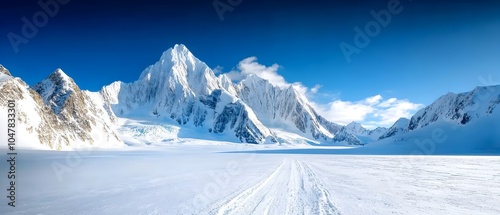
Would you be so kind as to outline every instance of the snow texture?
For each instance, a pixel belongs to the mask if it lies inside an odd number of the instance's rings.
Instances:
[[[86,214],[197,214],[201,215],[222,214],[312,214],[465,214],[499,214],[500,193],[498,167],[499,158],[495,156],[371,156],[312,154],[305,148],[288,148],[260,145],[239,145],[232,144],[203,146],[195,142],[185,145],[160,146],[131,151],[107,151],[93,150],[67,153],[44,151],[21,151],[17,166],[19,178],[16,183],[20,186],[16,208],[0,207],[0,213],[12,215],[31,214]],[[68,165],[67,156],[79,161],[78,165],[71,166],[71,172],[56,172],[52,164]],[[333,151],[344,154],[344,149],[323,148],[314,150]],[[279,148],[282,153],[266,154],[261,152],[272,152]],[[7,198],[2,198],[0,203],[6,204]],[[293,154],[292,150],[302,152]],[[220,153],[232,151],[237,153]]]

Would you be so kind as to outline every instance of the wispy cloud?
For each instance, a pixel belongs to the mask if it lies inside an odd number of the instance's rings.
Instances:
[[[253,56],[240,61],[238,65],[236,70],[233,70],[225,74],[232,80],[235,81],[239,81],[243,79],[247,76],[252,74],[260,77],[268,81],[275,86],[282,88],[286,88],[293,84],[295,89],[300,92],[304,94],[304,95],[308,93],[309,89],[300,83],[301,82],[290,83],[285,80],[283,76],[279,75],[278,72],[280,65],[276,64],[269,66],[264,65],[257,62],[257,57]]]
[[[323,85],[316,84],[318,85],[315,85],[312,89],[311,87],[311,92],[314,94],[316,94],[322,86]]]
[[[222,66],[218,65],[216,67],[212,69],[214,73],[214,74],[218,74],[223,73],[223,69],[224,69]]]

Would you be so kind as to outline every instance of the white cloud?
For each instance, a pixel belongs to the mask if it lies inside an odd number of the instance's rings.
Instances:
[[[316,85],[311,89],[311,93],[315,94],[319,91],[318,90],[323,86],[318,84]]]
[[[317,110],[319,114],[323,116],[327,119],[340,124],[347,124],[353,121],[359,122],[368,128],[383,127],[390,127],[397,120],[402,117],[410,118],[415,111],[422,107],[422,105],[413,103],[405,99],[390,98],[385,101],[381,95],[376,95],[356,102],[338,100],[325,104],[320,104],[312,103],[313,107]]]
[[[225,73],[227,77],[233,81],[238,81],[242,80],[245,76],[240,73],[241,72],[235,71],[231,71],[227,73]]]
[[[305,96],[309,94],[309,89],[301,83],[300,82],[296,82],[292,84],[295,90],[297,90],[300,94]]]
[[[382,99],[383,99],[381,95],[376,95],[372,97],[369,97],[363,100],[365,104],[370,105],[374,105],[379,104]]]
[[[401,100],[394,98],[392,98],[378,105],[378,111],[373,115],[380,119],[378,124],[387,125],[391,125],[401,117],[409,118],[413,115],[415,111],[419,110],[423,105],[421,104],[416,104],[409,101],[405,99]]]
[[[280,65],[274,64],[270,66],[266,66],[261,64],[257,62],[258,58],[253,56],[240,61],[238,65],[236,70],[231,71],[225,74],[233,81],[239,81],[243,79],[249,75],[256,75],[264,79],[269,81],[273,85],[282,88],[287,88],[293,86],[299,93],[303,95],[307,98],[316,93],[322,85],[316,85],[314,88],[310,89],[299,82],[290,83],[285,80],[278,72]]]
[[[218,74],[222,73],[224,68],[222,66],[218,65],[213,69],[212,69],[214,73],[214,74]]]
[[[256,75],[262,78],[268,80],[272,84],[279,87],[287,87],[291,85],[285,81],[284,77],[278,74],[277,72],[280,67],[278,64],[274,64],[268,67],[257,62],[257,57],[249,57],[239,62],[237,67],[238,71],[232,71],[227,74],[229,78],[234,81],[240,81],[245,77],[252,74]]]
[[[367,116],[369,114],[374,112],[374,108],[361,102],[354,102],[337,100],[327,104],[320,104],[312,103],[312,105],[318,113],[327,119],[334,122],[342,124],[347,124],[353,121],[359,122],[364,120]]]

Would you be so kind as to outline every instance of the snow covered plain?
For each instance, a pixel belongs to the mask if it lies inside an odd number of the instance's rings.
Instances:
[[[17,165],[17,204],[15,208],[6,207],[7,198],[2,198],[0,214],[225,214],[466,214],[500,214],[500,156],[424,156],[380,155],[355,155],[343,154],[345,147],[314,148],[308,147],[234,144],[221,142],[214,143],[192,139],[176,144],[153,145],[145,147],[128,147],[124,150],[118,151],[86,150],[64,152],[19,150]],[[1,183],[5,184],[5,177],[1,177]]]

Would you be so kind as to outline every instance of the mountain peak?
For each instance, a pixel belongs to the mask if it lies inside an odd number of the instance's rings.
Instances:
[[[49,75],[48,79],[52,81],[55,84],[60,85],[58,84],[66,85],[70,85],[74,84],[74,80],[67,75],[62,69],[58,68],[50,75]]]
[[[189,52],[188,48],[183,44],[175,44],[173,48],[173,50],[180,52],[184,52],[187,51]]]
[[[164,53],[162,57],[162,58],[165,57],[173,58],[183,56],[181,57],[186,57],[195,58],[191,51],[184,45],[182,44],[175,44],[174,47],[170,48],[166,51]]]
[[[402,117],[398,119],[395,124],[404,123],[409,123],[410,120],[407,118]]]
[[[43,100],[45,104],[49,104],[55,113],[58,114],[60,113],[61,109],[69,98],[73,94],[80,91],[74,80],[67,75],[62,70],[58,68],[45,79],[33,86],[32,89],[39,93]]]
[[[255,74],[250,74],[248,75],[247,75],[239,82],[245,84],[245,85],[249,85],[257,83],[262,83],[266,84],[270,82],[262,78]]]
[[[406,118],[402,117],[401,116],[387,131],[387,132],[379,137],[379,140],[391,137],[405,132],[407,129],[410,122],[410,120]]]
[[[191,84],[197,88],[199,84],[203,82],[216,82],[216,77],[212,70],[203,62],[197,58],[189,51],[185,45],[177,44],[175,46],[162,53],[160,59],[154,64],[147,68],[141,73],[140,80],[159,80],[164,81],[170,77],[173,82],[168,82],[170,87],[175,81],[187,88],[187,84]],[[209,80],[201,80],[203,79],[211,79]],[[214,85],[213,83],[209,85]]]
[[[354,121],[350,123],[346,125],[345,124],[345,129],[346,129],[350,132],[354,134],[364,134],[368,132],[369,132],[369,130],[363,127],[362,124],[358,123]]]
[[[186,46],[182,44],[177,44],[173,46],[175,47],[170,48],[164,52],[162,54],[157,64],[161,65],[163,67],[170,69],[170,67],[177,65],[183,65],[180,67],[187,67],[193,70],[199,67],[209,67],[206,64],[194,56]]]
[[[0,64],[0,73],[6,74],[7,75],[12,76],[10,72],[9,73],[9,69],[8,71],[4,66]]]
[[[350,122],[350,123],[345,126],[347,127],[363,127],[361,124],[354,121]]]

